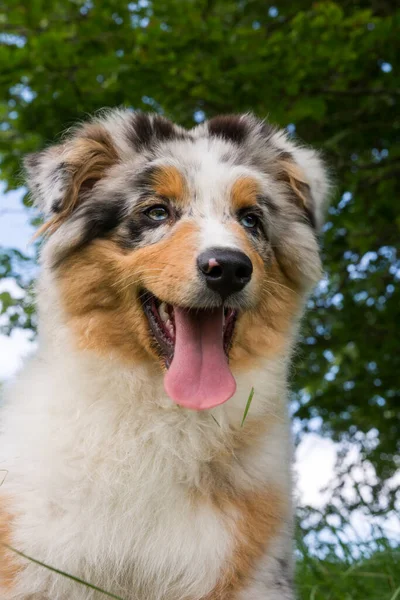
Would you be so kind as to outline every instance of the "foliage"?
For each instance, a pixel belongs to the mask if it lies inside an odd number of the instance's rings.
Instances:
[[[294,372],[296,418],[303,431],[313,429],[359,446],[359,458],[374,465],[377,475],[369,505],[376,512],[382,511],[382,489],[393,508],[396,489],[387,496],[389,478],[394,474],[399,447],[399,418],[400,358],[394,329],[400,318],[399,258],[397,254],[400,220],[397,205],[400,164],[398,100],[400,96],[399,72],[394,63],[399,50],[400,13],[394,1],[282,1],[277,8],[259,0],[166,0],[129,2],[121,0],[29,0],[9,0],[0,12],[3,33],[0,37],[0,132],[1,174],[10,189],[20,185],[20,161],[23,154],[41,148],[77,120],[105,106],[125,105],[136,109],[160,111],[186,126],[214,114],[250,110],[294,131],[304,140],[320,148],[331,166],[336,189],[325,230],[323,251],[327,276],[310,302],[310,309],[304,328],[304,341]],[[9,326],[32,326],[32,313],[23,305],[27,317],[12,315]],[[2,249],[1,263],[8,265],[15,253]],[[13,306],[12,296],[2,296],[3,303]],[[337,484],[337,494],[343,494],[343,477]]]
[[[0,291],[0,325],[0,333],[4,333],[9,334],[15,327],[36,331],[36,319],[33,295],[33,289],[31,281],[32,271],[32,259],[24,255],[18,250],[12,249],[0,248],[0,279],[11,280],[16,284],[11,291],[4,290]]]
[[[309,555],[307,549],[297,564],[297,575],[296,579],[299,596],[299,600],[396,600],[400,595],[400,584],[399,569],[400,551],[389,547],[383,542],[379,549],[370,555],[360,557],[356,560],[350,561],[345,558],[340,559],[335,558],[319,560]]]

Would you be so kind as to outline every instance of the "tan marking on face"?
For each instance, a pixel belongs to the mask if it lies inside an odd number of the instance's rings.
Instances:
[[[280,492],[271,488],[266,490],[246,492],[233,497],[219,496],[214,497],[214,503],[229,523],[231,518],[234,523],[235,538],[234,549],[223,570],[221,577],[212,591],[201,600],[232,600],[248,583],[259,561],[265,553],[273,539],[278,533],[288,514],[288,506]]]
[[[170,237],[156,244],[139,249],[132,256],[127,258],[128,268],[132,268],[138,271],[144,286],[159,298],[167,300],[170,304],[183,306],[193,304],[196,300],[196,292],[198,281],[196,261],[198,250],[199,227],[192,222],[183,222],[178,225],[174,234]]]
[[[231,200],[234,211],[236,212],[244,208],[253,206],[257,204],[257,195],[259,192],[259,185],[257,181],[250,177],[246,176],[247,177],[241,177],[234,182],[231,191]]]
[[[294,324],[301,310],[302,301],[295,291],[289,288],[283,278],[277,265],[273,261],[264,278],[263,285],[263,295],[257,309],[248,311],[239,317],[236,327],[231,355],[231,363],[234,373],[250,370],[254,368],[266,358],[286,355],[292,342]]]
[[[243,251],[248,255],[253,264],[253,270],[252,283],[255,297],[258,301],[253,308],[240,314],[235,329],[230,357],[230,363],[234,374],[253,369],[266,358],[284,354],[290,346],[292,339],[292,331],[293,325],[301,311],[303,300],[296,289],[290,287],[272,253],[266,266],[261,257],[255,250],[244,231],[238,224],[233,224],[235,234],[240,238]]]
[[[80,136],[63,146],[56,147],[51,151],[62,153],[62,160],[65,164],[67,172],[72,176],[72,182],[70,186],[65,192],[65,196],[62,202],[62,210],[40,227],[35,236],[53,233],[72,213],[85,199],[85,191],[91,189],[95,183],[103,177],[106,171],[118,161],[117,151],[108,132],[101,125],[89,124],[84,129]]]
[[[4,497],[0,497],[0,589],[7,590],[9,591],[13,586],[17,575],[21,567],[19,564],[15,554],[10,551],[5,545],[12,545],[11,534],[12,536],[12,527],[13,517],[9,510],[9,503]]]
[[[182,222],[171,236],[160,242],[128,253],[124,252],[112,240],[97,240],[65,260],[58,271],[61,296],[67,320],[75,335],[79,348],[93,350],[105,356],[117,356],[127,364],[160,361],[139,296],[144,287],[158,297],[171,303],[183,305],[191,298],[192,302],[191,283],[196,276],[195,255],[197,228],[194,224]]]
[[[154,191],[160,196],[175,200],[181,203],[186,203],[189,201],[186,182],[183,176],[175,166],[163,166],[158,169],[153,177],[153,181]]]
[[[149,360],[150,344],[147,323],[137,296],[137,288],[131,284],[136,273],[124,273],[124,253],[111,241],[97,240],[91,244],[68,258],[59,269],[58,274],[61,291],[61,297],[65,311],[67,321],[76,337],[78,348],[93,350],[104,356],[112,356],[116,354],[130,364]]]

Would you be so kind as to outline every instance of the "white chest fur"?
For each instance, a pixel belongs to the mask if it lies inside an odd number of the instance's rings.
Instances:
[[[22,515],[18,520],[13,543],[29,555],[88,580],[126,598],[173,599],[202,596],[212,589],[233,549],[234,538],[231,526],[206,496],[210,479],[227,476],[239,486],[248,488],[271,481],[289,487],[286,422],[278,423],[260,447],[235,454],[226,460],[227,471],[214,475],[212,466],[214,459],[227,450],[228,433],[243,413],[249,381],[242,381],[228,413],[224,408],[216,412],[217,424],[208,413],[195,413],[173,407],[163,393],[160,383],[146,373],[136,372],[135,377],[115,373],[113,367],[85,357],[78,362],[72,353],[58,364],[38,357],[26,368],[12,392],[12,400],[4,412],[5,432],[1,440],[1,460],[10,473],[3,490],[13,501],[14,511]],[[29,568],[17,584],[22,593],[45,592],[53,600],[73,597],[78,600],[81,589],[59,577],[50,577],[47,571]],[[268,406],[260,374],[255,382],[253,373],[252,381],[259,393],[251,409],[257,412]],[[82,598],[87,599],[87,591],[82,589]]]

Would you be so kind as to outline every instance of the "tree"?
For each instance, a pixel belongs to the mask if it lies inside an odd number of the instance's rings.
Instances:
[[[1,175],[10,189],[19,186],[21,155],[41,148],[77,120],[105,106],[123,105],[142,110],[157,110],[185,126],[217,114],[250,110],[284,127],[322,150],[332,170],[335,192],[324,233],[323,252],[327,276],[311,301],[293,379],[296,390],[294,406],[302,431],[314,428],[340,441],[357,443],[365,465],[370,460],[379,478],[372,488],[370,510],[382,511],[382,490],[393,508],[396,493],[387,483],[395,471],[400,447],[399,425],[400,360],[394,328],[400,319],[400,262],[397,253],[400,221],[397,205],[400,165],[399,124],[400,75],[393,66],[399,50],[400,12],[393,1],[279,2],[279,9],[260,0],[172,0],[125,2],[121,0],[32,0],[27,2],[8,0],[0,15],[3,29],[0,40]],[[10,261],[23,258],[3,249],[0,258],[0,278],[13,268]],[[33,326],[33,316],[21,310],[10,326]],[[12,316],[12,296],[3,303],[3,310]],[[364,500],[361,489],[352,506]]]

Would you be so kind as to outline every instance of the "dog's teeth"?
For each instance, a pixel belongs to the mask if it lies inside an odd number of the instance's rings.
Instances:
[[[173,325],[170,319],[168,319],[165,323],[165,325],[167,329],[171,336],[175,335],[174,334],[174,330]]]
[[[159,307],[158,310],[160,316],[163,322],[166,323],[169,319],[169,315],[167,309],[167,304],[164,302],[162,302]]]

